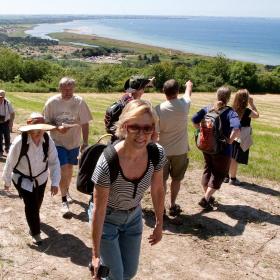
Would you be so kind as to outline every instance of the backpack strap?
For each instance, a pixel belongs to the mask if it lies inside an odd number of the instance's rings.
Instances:
[[[22,157],[27,155],[28,150],[29,148],[29,144],[27,142],[28,136],[27,132],[22,132],[21,136],[22,138],[21,148],[18,160],[14,168],[15,169],[16,169]]]
[[[47,162],[48,157],[49,143],[49,137],[48,133],[45,132],[43,136],[44,137],[44,141],[42,145],[43,150],[44,154],[44,158],[43,162]]]
[[[160,155],[159,150],[156,144],[152,142],[148,144],[147,147],[149,159],[151,159],[152,163],[154,167],[155,169],[156,167],[159,163],[160,159]]]
[[[120,170],[119,166],[119,162],[117,153],[113,146],[114,145],[108,145],[104,150],[104,156],[107,162],[109,167],[110,177],[110,183],[112,184],[116,179],[118,175],[119,170]]]

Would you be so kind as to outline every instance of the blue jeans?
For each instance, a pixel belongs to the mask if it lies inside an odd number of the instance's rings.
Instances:
[[[143,227],[142,218],[142,210],[139,205],[134,211],[127,211],[117,210],[107,207],[100,247],[102,264],[110,268],[109,276],[106,280],[127,280],[131,279],[136,275],[138,267],[141,243]]]

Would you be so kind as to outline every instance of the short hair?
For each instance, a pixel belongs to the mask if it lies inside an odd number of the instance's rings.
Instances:
[[[141,115],[148,113],[152,119],[153,123],[156,128],[158,121],[158,117],[151,103],[148,101],[140,99],[138,99],[130,102],[126,105],[121,114],[118,121],[115,123],[116,131],[116,136],[123,139],[125,136],[126,132],[124,128],[124,125],[127,121],[132,120]]]
[[[0,97],[5,97],[5,91],[4,90],[0,90]]]
[[[178,82],[174,79],[169,79],[171,80],[168,80],[164,83],[163,88],[163,92],[164,92],[166,96],[170,97],[175,95],[179,93],[179,86]]]
[[[73,79],[69,77],[63,77],[59,82],[59,88],[63,86],[67,86],[65,85],[69,86],[67,85],[75,86],[76,81]]]

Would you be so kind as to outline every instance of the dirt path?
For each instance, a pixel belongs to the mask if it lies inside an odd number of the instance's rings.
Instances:
[[[178,201],[184,210],[179,220],[165,220],[165,229],[162,242],[153,247],[149,246],[147,239],[153,225],[153,218],[149,193],[143,199],[143,216],[145,225],[144,230],[139,270],[136,279],[141,280],[151,279],[155,280],[172,279],[280,279],[280,182],[271,182],[259,180],[252,178],[241,178],[245,183],[239,187],[224,184],[216,196],[220,206],[214,211],[209,213],[202,212],[197,203],[201,197],[201,191],[199,185],[201,170],[194,169],[187,172]],[[31,243],[24,215],[23,203],[18,197],[14,188],[11,194],[5,194],[1,182],[0,204],[0,279],[23,279],[27,280],[36,279],[90,279],[87,267],[91,254],[90,229],[85,211],[87,204],[87,197],[75,191],[73,177],[72,195],[76,201],[70,206],[74,214],[70,220],[62,219],[60,213],[60,196],[51,198],[49,189],[47,189],[41,211],[42,228],[44,241],[43,245],[39,248],[34,247]],[[1,174],[4,162],[0,162],[0,168]],[[182,225],[175,225],[178,221]]]

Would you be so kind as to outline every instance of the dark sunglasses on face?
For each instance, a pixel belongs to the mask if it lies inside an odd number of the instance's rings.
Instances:
[[[129,133],[138,134],[140,133],[141,130],[144,134],[152,134],[154,131],[154,125],[146,125],[142,126],[135,124],[131,124],[133,125],[127,125],[127,130]]]

